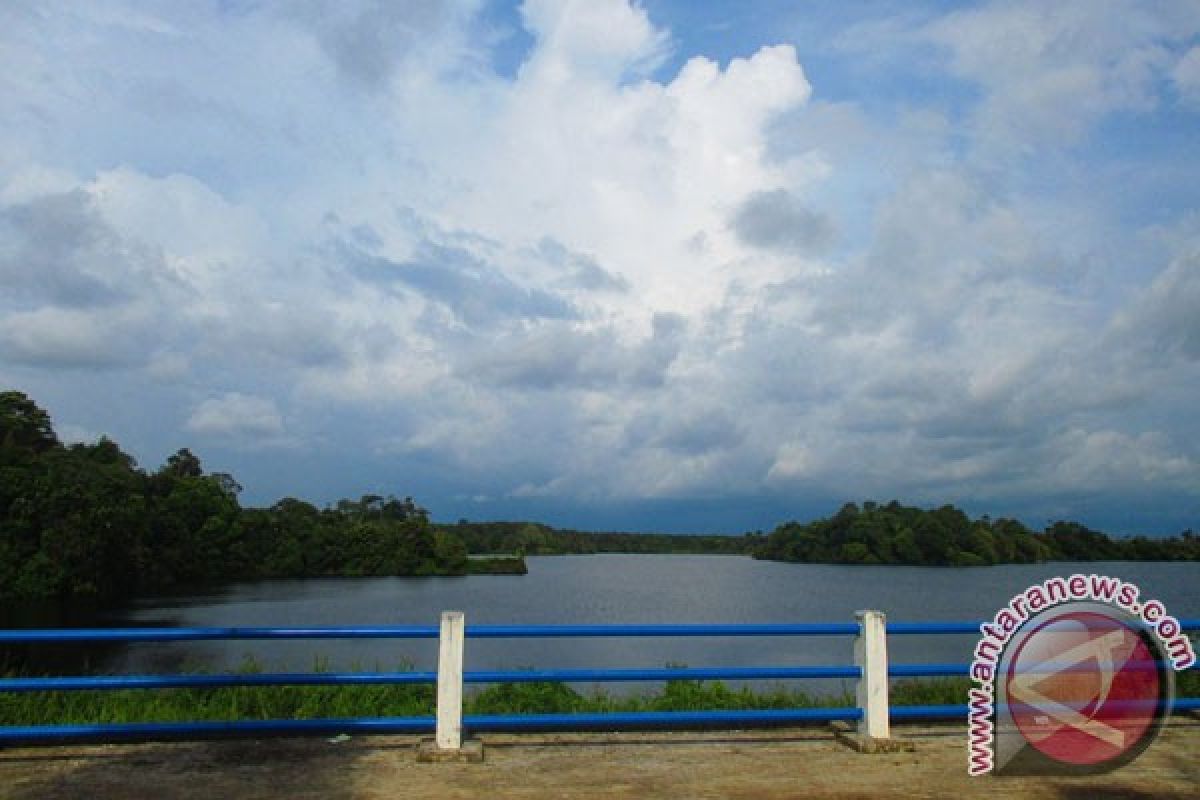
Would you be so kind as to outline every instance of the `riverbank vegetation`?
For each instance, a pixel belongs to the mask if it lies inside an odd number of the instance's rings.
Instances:
[[[225,687],[209,689],[182,689],[0,693],[0,725],[17,725],[230,720],[297,719],[398,716],[433,716],[435,709],[435,688],[431,685],[290,686]],[[660,689],[620,695],[595,688],[587,692],[557,682],[501,683],[467,693],[463,709],[466,714],[566,713],[636,711],[679,711],[801,708],[854,705],[852,686],[842,684],[827,696],[780,684],[757,688],[729,685],[721,681],[676,680],[664,683]],[[967,680],[961,679],[898,682],[893,692],[892,704],[965,703]],[[249,660],[239,671],[251,674],[262,671],[259,664]]]
[[[610,532],[592,532],[555,528],[541,523],[504,521],[488,522],[472,522],[462,520],[454,524],[435,524],[435,529],[453,535],[462,540],[471,554],[568,555],[611,553],[644,554],[705,554],[746,555],[762,540],[761,535],[747,534],[743,536]]]
[[[149,722],[432,716],[435,711],[435,691],[433,685],[357,685],[349,686],[269,686],[184,689],[0,693],[0,725]],[[842,683],[831,693],[817,694],[780,683],[761,688],[733,686],[721,681],[674,680],[653,691],[624,695],[596,689],[584,692],[565,684],[551,682],[503,683],[468,693],[464,701],[465,714],[580,713],[773,709],[854,706],[853,687]],[[890,692],[890,705],[965,705],[971,682],[964,677],[894,680]],[[1200,671],[1178,673],[1176,697],[1200,697]],[[241,671],[260,672],[259,666],[249,661]]]

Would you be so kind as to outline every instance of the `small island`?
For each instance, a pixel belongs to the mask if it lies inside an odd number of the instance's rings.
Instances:
[[[949,504],[930,510],[907,506],[894,501],[884,505],[873,502],[847,503],[831,517],[807,523],[788,522],[752,545],[750,551],[755,558],[780,561],[870,565],[969,566],[1056,561],[1200,561],[1200,541],[1190,529],[1175,537],[1153,538],[1142,536],[1115,538],[1075,522],[1057,521],[1036,533],[1015,519],[982,517],[972,520],[965,512]]]

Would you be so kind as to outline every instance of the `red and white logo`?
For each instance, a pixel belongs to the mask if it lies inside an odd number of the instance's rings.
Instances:
[[[1071,603],[1030,619],[1007,647],[996,683],[998,745],[1008,738],[1008,747],[997,747],[997,771],[1102,772],[1129,762],[1144,750],[1157,735],[1170,709],[1173,685],[1172,671],[1165,662],[1160,645],[1136,619],[1110,606],[1091,603]]]

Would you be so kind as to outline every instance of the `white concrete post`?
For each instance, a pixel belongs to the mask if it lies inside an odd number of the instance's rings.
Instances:
[[[858,729],[859,733],[875,739],[886,739],[890,738],[889,725],[889,693],[885,614],[879,611],[865,610],[856,612],[856,619],[861,627],[854,644],[854,663],[863,670],[856,689],[856,701],[863,714]]]
[[[439,646],[439,662],[437,679],[436,746],[438,750],[460,750],[462,745],[463,654],[464,648],[465,618],[463,612],[447,611],[441,615]]]

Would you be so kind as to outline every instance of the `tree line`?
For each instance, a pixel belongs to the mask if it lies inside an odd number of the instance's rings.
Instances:
[[[755,558],[784,561],[853,564],[889,564],[951,566],[976,566],[1009,563],[1116,560],[1151,561],[1200,560],[1200,539],[1190,530],[1171,538],[1114,538],[1075,522],[1057,521],[1036,533],[1017,520],[984,516],[973,520],[952,504],[929,510],[902,505],[894,501],[883,506],[873,502],[845,504],[834,516],[807,523],[791,522],[779,526],[750,550]]]
[[[464,519],[455,524],[436,524],[437,529],[459,536],[471,553],[530,555],[630,553],[750,555],[763,560],[821,563],[967,566],[1054,561],[1087,561],[1110,560],[1147,561],[1200,560],[1200,540],[1191,530],[1170,538],[1114,538],[1075,522],[1057,521],[1036,533],[1017,520],[984,516],[974,520],[952,504],[933,509],[904,506],[895,500],[885,505],[869,501],[861,504],[847,503],[834,516],[805,523],[785,522],[768,535],[756,530],[739,536],[577,531],[524,521],[471,522]]]
[[[762,537],[756,533],[742,536],[613,532],[592,532],[557,528],[534,522],[512,521],[473,522],[463,519],[455,524],[435,524],[435,528],[459,537],[473,554],[558,555],[612,553],[675,554],[749,554]]]
[[[106,604],[141,594],[234,579],[404,575],[465,574],[470,568],[464,543],[451,532],[433,530],[427,511],[410,499],[369,495],[325,509],[288,497],[267,508],[242,508],[237,498],[241,488],[228,473],[206,473],[199,459],[187,449],[179,450],[154,472],[145,471],[111,439],[67,446],[59,441],[48,414],[20,391],[0,391],[0,601],[93,598]]]

